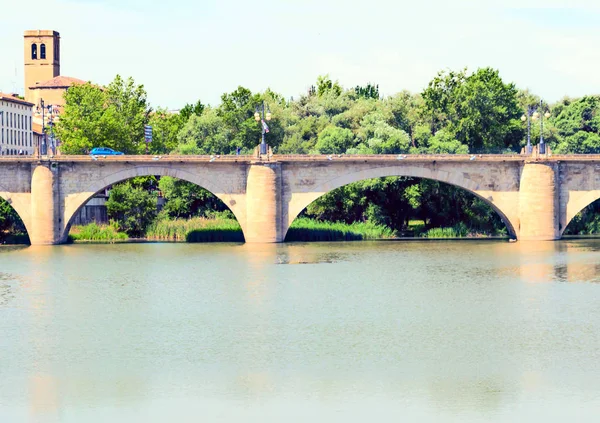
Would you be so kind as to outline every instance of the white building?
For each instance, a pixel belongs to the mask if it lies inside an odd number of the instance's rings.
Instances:
[[[32,117],[34,104],[25,101],[13,95],[0,92],[0,155],[32,155],[34,151],[34,147],[32,125]]]

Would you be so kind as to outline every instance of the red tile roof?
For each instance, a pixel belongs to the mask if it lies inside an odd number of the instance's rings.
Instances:
[[[0,100],[13,102],[29,106],[34,106],[34,104],[14,96],[13,94],[9,94],[0,92]]]
[[[52,79],[42,82],[34,86],[31,86],[30,89],[45,88],[67,88],[75,84],[84,84],[87,82],[76,78],[64,76],[58,76]]]

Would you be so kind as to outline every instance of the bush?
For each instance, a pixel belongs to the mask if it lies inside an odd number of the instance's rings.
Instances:
[[[69,236],[71,241],[89,241],[108,242],[123,241],[128,239],[127,233],[118,232],[118,224],[112,220],[109,225],[100,225],[93,223],[83,226],[72,226]]]
[[[370,239],[383,239],[396,237],[396,232],[385,226],[369,222],[357,222],[350,224],[339,222],[318,221],[313,219],[305,218],[297,218],[292,224],[288,231],[285,240],[288,241],[344,241]]]

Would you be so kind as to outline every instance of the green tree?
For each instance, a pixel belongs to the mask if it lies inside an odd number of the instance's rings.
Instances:
[[[179,145],[177,151],[180,154],[231,154],[235,149],[235,144],[232,131],[223,118],[219,115],[215,109],[206,109],[201,116],[193,115],[190,118],[178,134],[178,139]]]
[[[144,137],[144,127],[149,121],[150,108],[147,101],[147,96],[143,85],[136,85],[132,78],[124,80],[118,75],[105,89],[88,83],[71,87],[65,94],[65,104],[63,112],[56,128],[57,136],[61,143],[61,153],[66,154],[84,154],[92,148],[98,146],[109,147],[130,154],[141,153],[145,151]]]
[[[184,124],[187,122],[192,115],[201,116],[204,111],[206,107],[199,99],[196,103],[192,104],[187,104],[178,112]]]
[[[557,116],[549,120],[555,126],[560,138],[555,149],[555,153],[578,153],[583,154],[596,153],[600,152],[600,96],[585,96],[580,99],[574,100],[568,100],[554,107],[553,114]]]
[[[423,92],[426,112],[429,117],[433,135],[439,130],[445,128],[460,142],[468,146],[471,152],[502,150],[508,148],[518,151],[523,135],[523,129],[520,120],[522,113],[518,99],[518,92],[514,85],[503,83],[498,71],[490,68],[481,68],[469,76],[465,70],[458,72],[440,72]]]
[[[3,242],[8,235],[15,234],[21,234],[26,232],[25,227],[22,221],[16,211],[12,208],[8,202],[0,198],[0,242]]]
[[[135,183],[127,181],[113,186],[110,191],[109,198],[106,204],[109,218],[117,222],[120,230],[125,232],[132,237],[143,237],[147,228],[157,215],[157,205],[156,194],[150,192],[142,186],[135,186]]]
[[[187,120],[183,118],[180,114],[169,112],[165,109],[160,108],[150,115],[149,124],[152,128],[152,142],[148,144],[149,154],[167,154],[175,150],[178,145],[178,135]]]
[[[349,129],[341,128],[333,126],[329,126],[320,133],[315,147],[318,152],[322,154],[339,154],[344,153],[353,146],[354,137],[353,133]]]
[[[89,83],[78,85],[74,85],[66,91],[64,109],[55,130],[57,138],[61,140],[60,149],[63,154],[82,154],[88,152],[95,146],[101,146],[114,147],[112,136],[104,127],[105,95],[101,88]]]
[[[431,137],[428,142],[427,153],[434,154],[468,154],[468,147],[456,140],[448,130],[442,129],[435,134],[435,136]]]
[[[333,82],[328,75],[321,75],[323,76],[318,76],[317,81],[317,96],[321,97],[322,96],[327,94],[331,94],[335,96],[339,96],[343,90],[337,81]]]
[[[160,178],[159,184],[159,188],[166,201],[163,210],[170,218],[189,218],[195,216],[205,216],[215,211],[219,212],[228,210],[224,203],[211,193],[203,188],[190,182],[170,177],[165,176]]]
[[[354,90],[358,96],[359,97],[377,99],[377,101],[380,97],[379,89],[379,85],[373,85],[369,83],[365,86],[359,86],[357,85]]]

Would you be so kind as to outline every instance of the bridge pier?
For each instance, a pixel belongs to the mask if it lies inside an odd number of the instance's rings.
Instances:
[[[255,162],[250,165],[247,179],[246,192],[246,230],[244,234],[246,243],[276,243],[283,242],[281,193],[282,189],[282,174],[281,163],[275,162]]]
[[[60,243],[60,219],[58,211],[57,190],[58,183],[57,178],[58,166],[54,166],[36,165],[33,171],[31,182],[31,231],[29,234],[31,245],[51,245]]]
[[[520,227],[518,239],[522,241],[533,240],[556,240],[560,238],[559,221],[558,185],[556,163],[525,163],[522,170],[519,194],[519,211]]]

